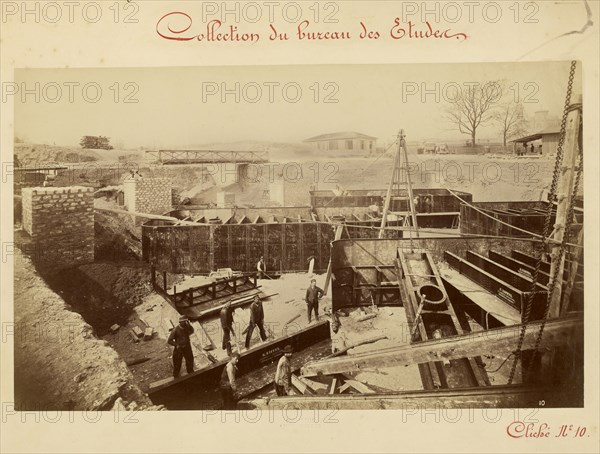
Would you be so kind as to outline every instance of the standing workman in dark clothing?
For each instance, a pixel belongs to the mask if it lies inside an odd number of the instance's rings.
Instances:
[[[221,324],[223,331],[223,336],[222,349],[227,350],[228,356],[232,356],[231,338],[231,334],[235,334],[233,328],[233,310],[231,306],[231,301],[228,301],[220,311],[220,316]]]
[[[264,327],[264,312],[261,299],[258,295],[256,295],[250,307],[250,320],[246,335],[245,346],[247,350],[250,345],[251,338],[255,327],[258,327],[260,335],[262,341],[266,341],[267,337]]]
[[[187,316],[184,315],[179,318],[179,325],[174,328],[171,332],[168,339],[168,344],[174,347],[173,358],[173,374],[174,378],[178,378],[179,376],[183,358],[185,358],[187,374],[194,372],[194,359],[190,341],[190,335],[194,332],[194,328],[191,325]]]
[[[318,306],[319,300],[324,294],[323,290],[316,286],[316,280],[312,279],[309,287],[306,292],[305,300],[307,305],[308,313],[308,322],[311,323],[311,312],[314,311],[315,317],[317,321],[319,320],[318,313]]]
[[[220,389],[223,402],[223,410],[232,410],[236,409],[236,394],[237,390],[236,383],[237,366],[240,355],[236,352],[225,366],[222,372],[220,382]]]

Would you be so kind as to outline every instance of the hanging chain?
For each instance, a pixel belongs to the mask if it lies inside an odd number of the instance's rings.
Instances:
[[[563,148],[565,140],[567,119],[570,108],[574,77],[575,77],[576,61],[572,61],[568,80],[567,89],[561,124],[554,169],[551,183],[548,195],[543,232],[541,241],[536,249],[537,257],[536,265],[533,273],[531,290],[526,297],[526,306],[522,318],[522,325],[520,330],[517,348],[511,367],[508,384],[512,384],[516,370],[517,364],[520,359],[522,364],[522,348],[527,327],[530,320],[532,305],[539,278],[539,273],[544,252],[547,252],[547,240],[551,233],[550,229],[552,216],[558,183],[560,176],[563,157]]]

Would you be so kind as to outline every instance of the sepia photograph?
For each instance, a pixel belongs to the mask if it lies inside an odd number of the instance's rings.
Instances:
[[[554,61],[518,62],[51,68],[18,68],[2,94],[14,103],[13,211],[14,221],[14,411],[349,410],[584,408],[584,337],[584,105],[581,61],[566,58]]]
[[[81,0],[0,0],[0,248],[0,453],[315,453],[600,453],[599,424],[599,264],[600,80],[598,0],[529,1],[371,0],[275,1]]]

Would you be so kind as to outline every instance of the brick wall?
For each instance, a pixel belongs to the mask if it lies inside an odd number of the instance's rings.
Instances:
[[[163,214],[171,210],[172,206],[172,186],[171,179],[167,178],[157,178],[129,177],[124,182],[125,203],[129,211],[150,214]]]
[[[34,247],[35,253],[33,258],[37,265],[57,269],[88,263],[94,261],[94,216],[93,205],[94,201],[93,188],[81,187],[39,187],[35,188],[23,188],[22,193],[23,221],[23,228],[30,236]]]

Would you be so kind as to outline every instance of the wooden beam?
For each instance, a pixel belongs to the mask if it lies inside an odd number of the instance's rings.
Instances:
[[[317,393],[321,390],[322,391],[326,391],[330,388],[326,385],[312,380],[308,378],[299,376],[298,379],[303,383],[311,390],[315,393]]]
[[[345,383],[348,384],[357,391],[363,394],[374,394],[375,392],[366,385],[356,380],[352,379],[349,375],[343,374],[344,380],[345,378]]]
[[[338,381],[337,377],[334,377],[332,381],[331,386],[329,392],[330,396],[331,395],[336,393],[337,381]]]
[[[202,346],[203,350],[209,351],[215,349],[215,345],[214,343],[204,328],[202,324],[198,321],[194,321],[190,323],[195,330],[195,334],[200,338],[200,342]]]
[[[175,217],[158,215],[154,214],[143,213],[128,211],[118,209],[102,208],[94,208],[95,211],[110,212],[110,213],[127,215],[131,216],[144,218],[149,219],[161,220],[170,221],[176,224],[183,225],[193,225],[197,226],[199,223],[181,220]]]
[[[332,258],[330,253],[330,256],[327,269],[326,277],[323,290],[325,296],[326,295],[327,295],[330,284],[331,277],[332,271]],[[334,240],[335,241],[340,240],[342,236],[344,226],[343,225],[339,225],[336,229]]]
[[[339,388],[338,393],[341,394],[348,390],[351,386],[350,384],[346,382]]]
[[[186,311],[187,308],[182,308],[182,311],[188,313],[189,317],[197,320],[201,320],[219,315],[220,312],[227,303],[226,303],[198,312],[190,310]],[[260,291],[236,299],[230,300],[232,309],[234,310],[251,304],[254,299],[254,297],[258,295],[260,298]],[[266,295],[260,299],[262,300],[278,295],[278,292],[273,294]]]
[[[298,390],[301,394],[314,394],[314,392],[302,381],[295,375],[291,373],[291,378],[292,386]]]
[[[578,135],[580,132],[580,126],[581,118],[579,109],[575,109],[568,112],[564,143],[564,156],[556,194],[558,205],[556,210],[555,233],[552,238],[560,244],[563,240],[566,229],[573,227],[567,225],[568,210],[572,199],[572,189],[574,185],[576,170],[579,155],[578,142]],[[554,288],[549,290],[551,294],[549,312],[548,316],[552,318],[560,315],[562,291],[562,277],[564,272],[565,258],[565,254],[559,255],[560,246],[555,244],[552,249],[551,258],[551,277],[555,274],[560,277],[554,282]],[[581,99],[577,100],[580,104]]]
[[[344,356],[315,362],[307,363],[302,369],[302,375],[307,377],[323,374],[332,374],[353,372],[381,367],[402,366],[454,359],[467,358],[489,353],[510,352],[516,349],[521,325],[512,326],[494,329],[417,343],[407,346],[386,348],[378,351]],[[560,346],[583,341],[583,318],[579,316],[574,316],[558,319],[551,319],[547,321],[540,348]],[[532,322],[527,326],[523,346],[523,350],[533,349],[541,322]]]
[[[331,354],[330,357],[335,357],[340,356],[347,353],[350,350],[359,346],[374,343],[380,340],[384,340],[389,338],[386,336],[380,336],[376,337],[362,340],[355,343],[351,345],[337,351]]]
[[[243,400],[238,405],[238,409],[300,410],[311,409],[334,410],[357,409],[382,409],[415,410],[447,408],[451,409],[464,408],[537,408],[540,401],[544,401],[546,407],[554,408],[561,407],[575,407],[583,405],[583,395],[571,386],[565,388],[530,385],[502,385],[478,388],[410,391],[393,393],[365,394],[336,394],[293,397],[289,396]]]
[[[568,310],[572,291],[576,281],[577,277],[577,273],[582,252],[583,252],[583,248],[577,248],[574,253],[573,259],[569,267],[568,279],[566,287],[564,294],[563,299],[561,310],[561,316],[566,315]],[[577,244],[583,246],[583,229],[581,229],[578,235]]]

